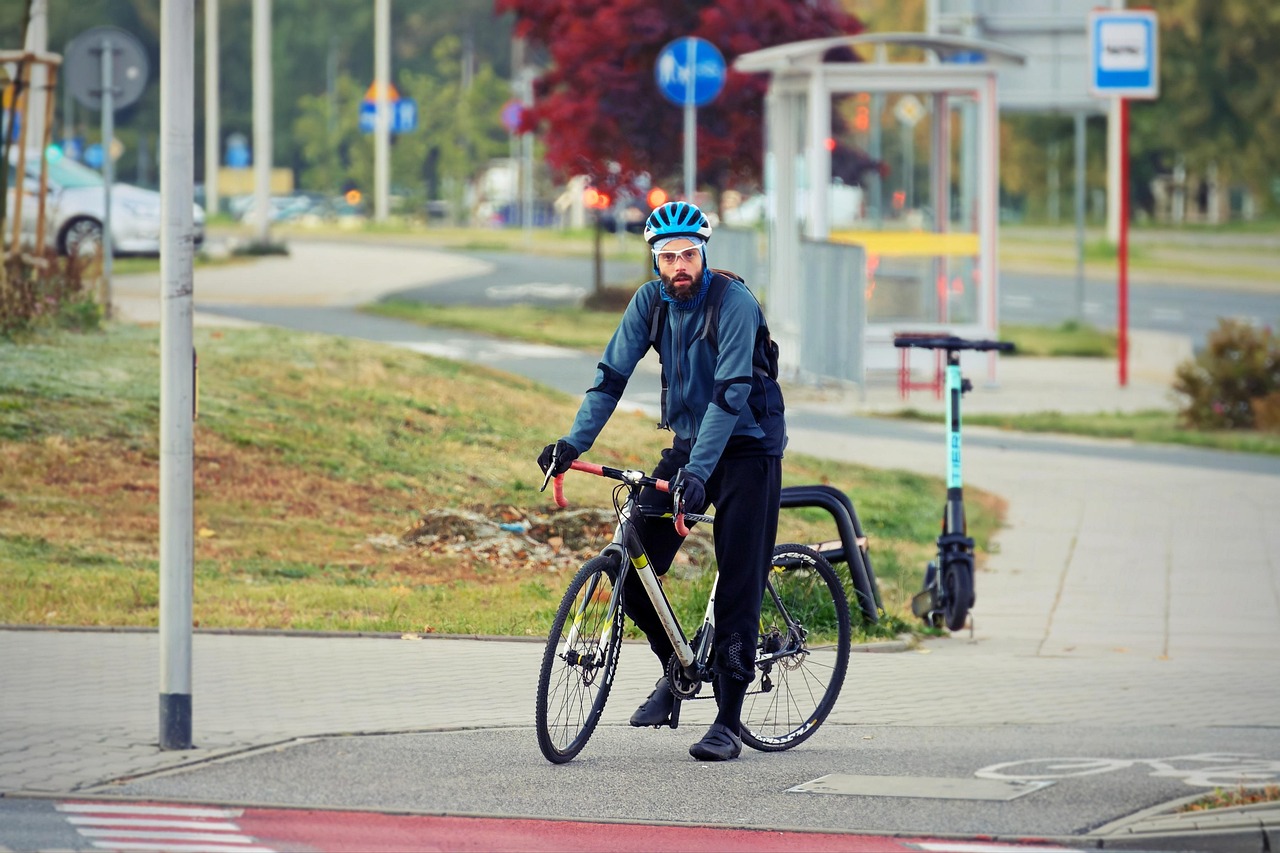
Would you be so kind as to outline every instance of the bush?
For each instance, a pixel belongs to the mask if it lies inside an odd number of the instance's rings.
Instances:
[[[1217,328],[1209,334],[1206,347],[1193,358],[1178,366],[1173,390],[1187,399],[1178,414],[1188,426],[1203,429],[1248,429],[1258,427],[1257,412],[1263,412],[1265,422],[1272,419],[1268,397],[1280,391],[1280,340],[1270,329],[1231,319],[1221,319]]]
[[[58,328],[85,330],[99,328],[103,311],[85,287],[83,276],[84,260],[61,257],[51,250],[42,258],[32,259],[29,255],[8,255],[0,269],[0,337],[11,337],[41,325],[51,325]]]

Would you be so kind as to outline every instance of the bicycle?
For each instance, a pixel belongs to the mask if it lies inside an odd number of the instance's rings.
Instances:
[[[974,586],[974,540],[967,535],[967,522],[964,509],[961,469],[961,398],[973,385],[960,374],[960,352],[964,350],[1014,352],[1015,346],[1010,341],[970,340],[954,336],[929,336],[901,335],[894,338],[895,348],[911,347],[946,351],[945,387],[947,442],[947,492],[937,545],[937,560],[927,564],[923,589],[912,598],[912,613],[934,629],[944,626],[954,632],[964,626],[976,598]]]
[[[703,620],[689,641],[643,549],[633,519],[641,517],[670,517],[681,535],[688,535],[687,522],[713,522],[713,516],[643,508],[638,499],[645,486],[670,493],[670,483],[635,470],[623,470],[574,460],[571,469],[620,481],[613,491],[613,503],[618,522],[611,543],[582,566],[566,589],[550,630],[539,673],[536,706],[537,739],[543,755],[552,763],[567,763],[581,752],[598,724],[612,687],[623,639],[623,587],[628,572],[636,572],[676,652],[666,674],[676,701],[668,726],[677,729],[682,701],[712,698],[698,695],[703,684],[712,682],[715,584],[713,580]],[[760,751],[782,751],[810,738],[832,710],[846,675],[850,650],[850,617],[843,585],[826,559],[807,546],[788,544],[775,547],[763,599],[756,653],[756,676],[744,702],[740,734],[744,743]],[[564,508],[563,474],[555,479],[556,504]]]

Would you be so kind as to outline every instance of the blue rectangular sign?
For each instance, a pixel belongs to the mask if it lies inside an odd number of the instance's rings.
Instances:
[[[400,98],[389,103],[389,107],[391,122],[391,133],[396,134],[414,131],[417,127],[417,111],[416,100],[409,98]],[[361,101],[359,120],[359,129],[366,134],[374,132],[376,120],[376,103],[369,100]]]
[[[1157,18],[1155,12],[1147,10],[1095,11],[1090,14],[1089,33],[1091,68],[1090,93],[1097,97],[1153,98],[1158,96],[1159,78]]]

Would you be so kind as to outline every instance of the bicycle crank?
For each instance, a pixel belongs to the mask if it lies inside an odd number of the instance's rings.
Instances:
[[[667,673],[671,692],[680,700],[694,699],[700,691],[703,680],[700,673],[695,670],[692,674],[682,666],[677,658],[673,656],[668,666]]]

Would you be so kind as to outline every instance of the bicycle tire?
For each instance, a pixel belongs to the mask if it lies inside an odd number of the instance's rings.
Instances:
[[[946,561],[942,579],[944,587],[944,621],[947,628],[952,631],[959,631],[964,627],[973,598],[972,564],[967,555],[952,554]]]
[[[851,640],[850,615],[844,585],[828,561],[812,548],[796,544],[776,545],[762,604],[760,635],[757,648],[757,675],[744,700],[740,733],[744,743],[760,751],[788,750],[810,737],[826,719],[835,704],[847,672]],[[769,661],[765,656],[780,651],[792,653]]]
[[[612,601],[620,560],[617,554],[603,554],[586,561],[572,580],[560,604],[547,640],[538,680],[535,715],[538,744],[546,760],[556,764],[566,763],[579,754],[596,728],[612,687],[623,630],[622,592]]]

